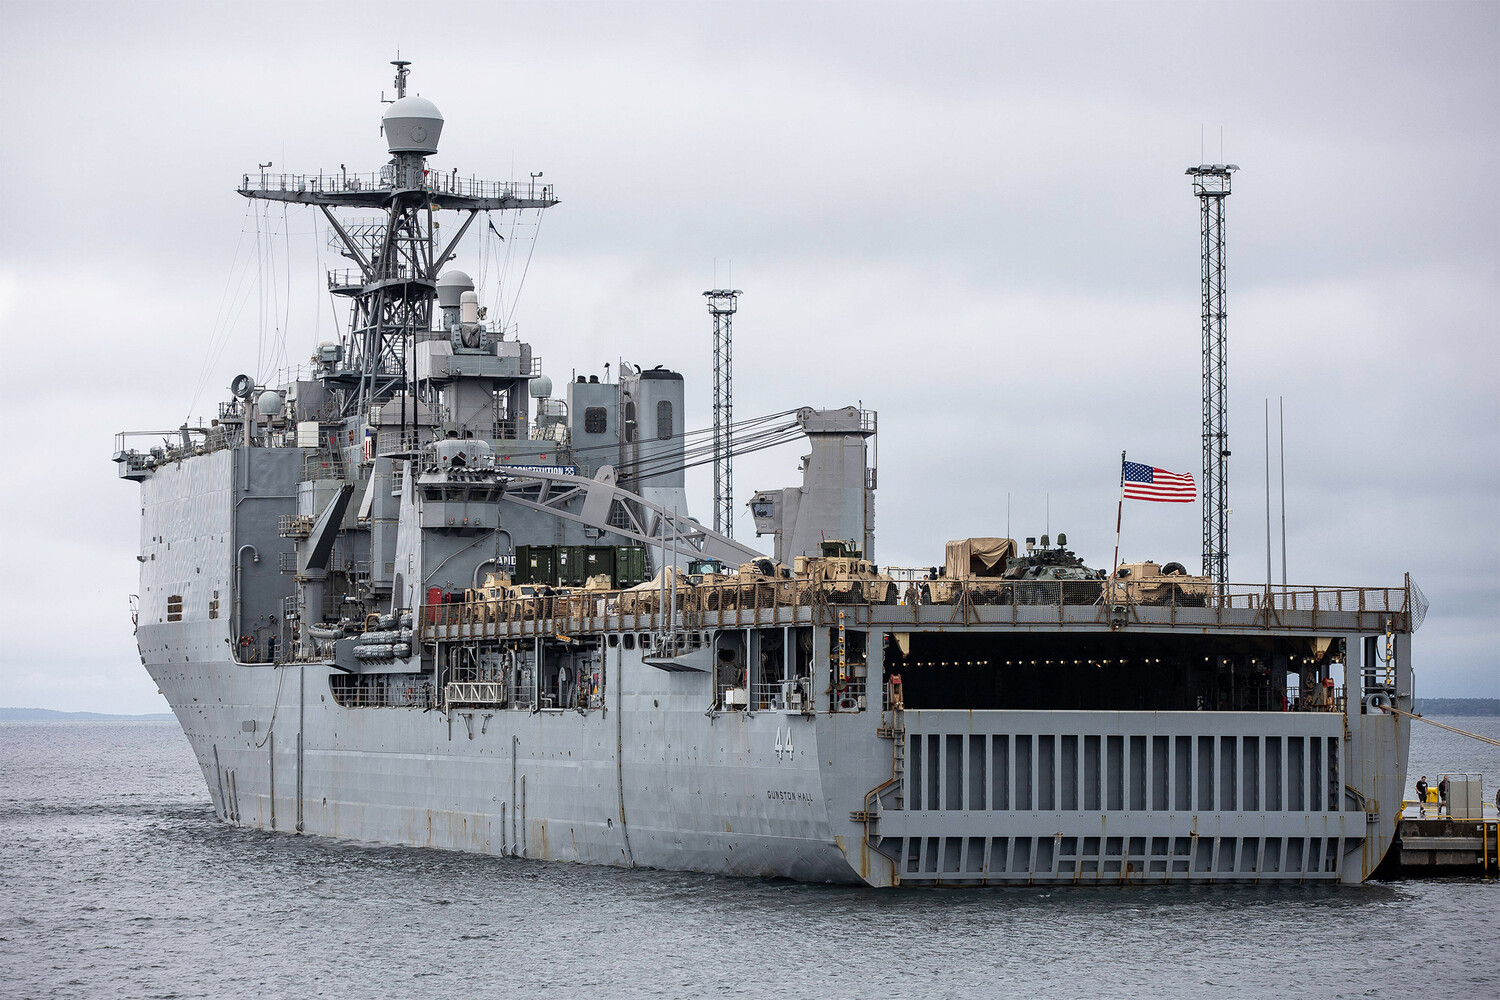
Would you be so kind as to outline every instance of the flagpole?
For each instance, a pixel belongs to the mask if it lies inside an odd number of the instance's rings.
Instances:
[[[1113,581],[1118,570],[1119,564],[1119,549],[1121,529],[1123,502],[1124,475],[1126,452],[1122,450],[1120,473],[1120,494],[1117,506],[1117,529],[1113,568],[1111,574],[1111,581]]]
[[[1280,467],[1281,517],[1281,542],[1282,568],[1281,579],[1283,594],[1287,591],[1286,546],[1285,478],[1284,445],[1284,397],[1279,397],[1279,431],[1280,441],[1278,450]]]

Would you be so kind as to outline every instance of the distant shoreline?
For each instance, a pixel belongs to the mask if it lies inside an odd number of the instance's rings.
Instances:
[[[1500,698],[1415,698],[1413,710],[1419,714],[1462,716],[1500,716]]]
[[[111,714],[88,712],[69,712],[43,709],[0,707],[0,722],[11,721],[175,721],[175,716],[171,713],[132,714]]]

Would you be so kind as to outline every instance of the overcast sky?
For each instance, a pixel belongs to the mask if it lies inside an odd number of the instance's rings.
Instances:
[[[1266,578],[1264,401],[1285,397],[1288,576],[1294,584],[1400,586],[1409,571],[1433,606],[1414,643],[1418,696],[1500,696],[1500,4],[799,4],[243,5],[0,3],[1,124],[0,313],[7,387],[0,408],[18,481],[0,495],[0,598],[9,627],[0,652],[0,704],[108,711],[166,710],[136,653],[126,602],[137,587],[138,491],[109,461],[116,430],[168,428],[213,410],[238,371],[269,377],[274,358],[299,361],[337,325],[319,285],[328,254],[311,210],[254,214],[233,190],[247,170],[377,170],[386,158],[377,126],[396,51],[413,61],[411,88],[436,102],[447,120],[434,168],[503,181],[541,170],[563,202],[546,214],[518,300],[518,265],[502,290],[473,237],[456,264],[488,279],[484,300],[504,303],[556,382],[626,360],[687,374],[690,428],[710,425],[711,326],[700,292],[730,278],[744,293],[735,326],[735,415],[859,402],[880,412],[877,558],[894,565],[939,564],[945,539],[1006,532],[1020,537],[1058,530],[1095,567],[1111,560],[1120,455],[1200,475],[1199,211],[1183,169],[1206,159],[1240,164],[1227,205],[1232,580]],[[1200,562],[1199,507],[1127,504],[1121,558]],[[736,462],[736,495],[796,483],[799,449],[792,445]],[[710,519],[711,474],[700,468],[688,481],[696,514]]]

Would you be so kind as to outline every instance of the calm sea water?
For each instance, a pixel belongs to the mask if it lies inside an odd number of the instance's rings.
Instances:
[[[0,995],[20,997],[690,997],[1306,997],[1500,997],[1500,881],[1405,881],[1356,887],[880,891],[530,862],[235,830],[219,824],[185,739],[174,723],[0,723]],[[1500,749],[1420,725],[1411,750],[1412,774],[1480,770],[1489,789],[1500,779]],[[1500,718],[1443,720],[1500,738]]]

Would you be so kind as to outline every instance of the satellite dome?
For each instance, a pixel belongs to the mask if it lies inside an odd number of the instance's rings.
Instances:
[[[257,406],[261,415],[265,417],[275,417],[281,414],[283,407],[283,399],[280,393],[273,391],[266,391],[261,394],[257,401]]]
[[[419,96],[406,96],[398,99],[387,108],[382,117],[382,125],[390,153],[412,152],[426,154],[436,153],[444,119],[433,103]]]
[[[437,280],[437,295],[440,305],[444,308],[458,308],[461,302],[462,293],[466,291],[473,291],[475,287],[473,280],[467,273],[457,270],[450,270],[441,274]]]
[[[542,399],[549,398],[553,390],[552,380],[548,376],[542,375],[531,380],[529,387],[530,394],[534,398]]]

